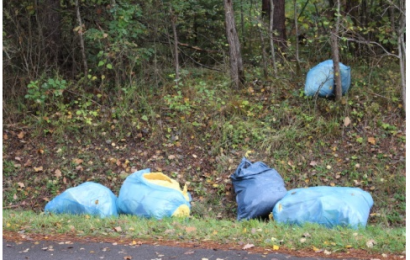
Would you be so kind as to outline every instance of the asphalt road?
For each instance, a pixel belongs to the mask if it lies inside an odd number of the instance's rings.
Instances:
[[[3,239],[3,260],[10,260],[95,260],[158,260],[238,260],[254,260],[258,259],[271,260],[315,260],[324,258],[309,257],[303,258],[273,253],[267,254],[248,253],[246,250],[232,250],[228,251],[208,249],[197,249],[149,245],[120,245],[115,243],[69,242],[36,241],[18,242],[14,242]],[[328,260],[332,258],[325,258]]]

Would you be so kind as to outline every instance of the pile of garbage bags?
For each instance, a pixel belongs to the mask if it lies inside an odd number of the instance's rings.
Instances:
[[[342,226],[356,229],[366,225],[373,203],[373,199],[369,193],[359,188],[323,186],[293,189],[288,191],[282,178],[276,170],[259,161],[254,163],[243,157],[234,173],[230,176],[236,196],[237,208],[237,220],[246,220],[258,218],[265,218],[272,214],[274,220],[280,223],[284,223],[302,225],[307,222],[320,224],[330,228],[337,226]],[[121,214],[128,214],[143,217],[160,219],[168,217],[186,217],[190,215],[192,198],[185,185],[182,190],[179,183],[160,172],[151,172],[149,168],[132,173],[126,178],[122,185],[117,198],[110,189],[100,184],[92,182],[86,182],[76,187],[70,188],[54,198],[45,207],[45,212],[73,214],[86,214],[102,217],[115,217]]]
[[[279,173],[262,162],[257,162],[253,163],[243,157],[242,161],[236,170],[231,176],[236,196],[237,206],[237,220],[246,220],[254,218],[262,218],[272,213],[275,222],[302,225],[307,222],[320,224],[330,228],[337,226],[342,226],[356,229],[360,226],[365,227],[373,204],[373,199],[369,193],[359,188],[343,187],[335,187],[323,186],[294,189],[287,191],[283,180]]]
[[[190,203],[192,199],[190,194],[187,190],[186,184],[181,191],[179,183],[160,172],[151,172],[150,169],[144,169],[136,172],[127,177],[121,187],[118,198],[113,193],[110,189],[100,184],[92,182],[86,182],[76,187],[70,188],[65,191],[46,204],[45,208],[45,212],[52,212],[58,214],[85,214],[97,216],[102,218],[109,217],[115,217],[119,214],[127,214],[160,219],[167,217],[180,217],[189,216],[191,208]]]
[[[327,60],[318,64],[314,67],[309,70],[306,77],[305,87],[304,91],[306,96],[315,96],[316,94],[321,97],[330,97],[335,95],[335,90],[333,60]],[[350,87],[351,82],[351,78],[350,67],[343,64],[339,63],[341,79],[342,91],[342,95],[346,94]]]

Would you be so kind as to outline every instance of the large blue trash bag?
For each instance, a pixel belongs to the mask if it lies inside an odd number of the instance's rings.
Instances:
[[[237,207],[237,220],[248,219],[268,216],[274,206],[286,193],[285,183],[282,178],[276,170],[267,166],[267,165],[262,162],[257,162],[253,163],[243,157],[242,160],[235,172],[231,177],[236,195]]]
[[[306,77],[305,88],[305,96],[313,96],[317,94],[322,97],[329,97],[335,95],[334,84],[334,77],[333,60],[327,60],[320,63],[311,69],[308,73]],[[343,64],[339,62],[341,76],[342,92],[342,96],[349,90],[351,82],[351,76],[350,67]]]
[[[85,182],[78,186],[70,188],[65,191],[46,204],[45,208],[45,212],[52,212],[58,214],[73,214],[77,215],[86,214],[97,216],[102,218],[114,216],[118,216],[116,205],[116,197],[110,189],[98,183],[92,182]]]
[[[190,212],[191,204],[190,206],[191,196],[185,187],[183,191],[180,188],[178,183],[161,173],[151,173],[149,168],[134,173],[127,177],[121,187],[117,201],[117,209],[120,214],[125,214],[136,215],[142,217],[161,219],[167,217],[179,216],[180,217],[188,216]],[[173,186],[173,188],[160,185],[161,183],[165,185]],[[176,183],[178,187],[174,187]]]
[[[369,193],[359,188],[345,187],[339,187],[317,186],[319,187],[300,188],[289,190],[286,195],[275,206],[273,210],[273,217],[275,221],[285,223],[301,225],[306,222],[321,224],[329,228],[336,226],[350,227],[356,229],[360,226],[366,227],[369,214],[373,204],[373,199]]]

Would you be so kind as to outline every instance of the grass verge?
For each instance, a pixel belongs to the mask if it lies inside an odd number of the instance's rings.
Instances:
[[[405,255],[406,228],[387,228],[380,225],[369,225],[365,228],[361,228],[357,230],[342,228],[329,229],[315,224],[307,224],[301,227],[256,220],[245,221],[241,222],[223,219],[205,218],[172,218],[160,220],[140,218],[135,216],[122,215],[117,218],[109,218],[103,219],[86,215],[75,216],[71,215],[51,215],[42,213],[38,214],[31,211],[25,211],[3,210],[3,230],[28,234],[41,234],[46,235],[58,234],[73,235],[77,237],[90,237],[108,238],[160,240],[169,241],[197,241],[202,242],[211,241],[225,244],[248,245],[274,250],[286,249],[295,250],[309,250],[321,254],[329,255],[346,252],[357,249],[362,250],[370,254],[381,254],[387,257],[391,255]]]

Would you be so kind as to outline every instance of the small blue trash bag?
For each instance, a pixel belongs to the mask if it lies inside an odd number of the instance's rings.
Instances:
[[[102,218],[114,216],[118,216],[116,205],[116,197],[110,189],[98,183],[92,182],[85,182],[80,185],[68,189],[46,204],[45,208],[45,212],[50,212],[58,214],[73,214],[77,215],[86,214],[97,216]]]
[[[334,79],[333,60],[327,60],[320,63],[314,67],[310,69],[306,77],[305,88],[305,96],[315,96],[318,91],[318,96],[325,97],[335,96],[334,84],[335,86]],[[342,96],[349,90],[351,82],[351,76],[350,67],[343,64],[339,62],[341,76],[342,92]]]
[[[117,209],[120,214],[127,214],[139,216],[141,217],[161,219],[174,216],[185,216],[189,213],[191,206],[190,207],[191,195],[187,192],[183,193],[178,190],[164,186],[158,185],[148,180],[148,179],[143,176],[151,172],[149,168],[147,168],[133,173],[126,178],[121,187],[117,201]],[[184,212],[179,215],[175,215],[181,207]]]
[[[273,217],[275,221],[285,223],[301,225],[306,222],[321,224],[329,228],[336,226],[350,227],[356,229],[360,226],[366,227],[369,214],[373,204],[373,199],[369,193],[359,188],[345,187],[340,187],[318,186],[319,187],[300,188],[289,190],[286,195],[277,203],[273,209]]]
[[[237,220],[258,218],[261,217],[267,217],[278,200],[279,201],[286,193],[285,183],[282,178],[276,170],[268,167],[267,165],[262,162],[257,162],[253,163],[243,157],[240,164],[236,169],[235,173],[230,176],[235,190],[237,205]]]

